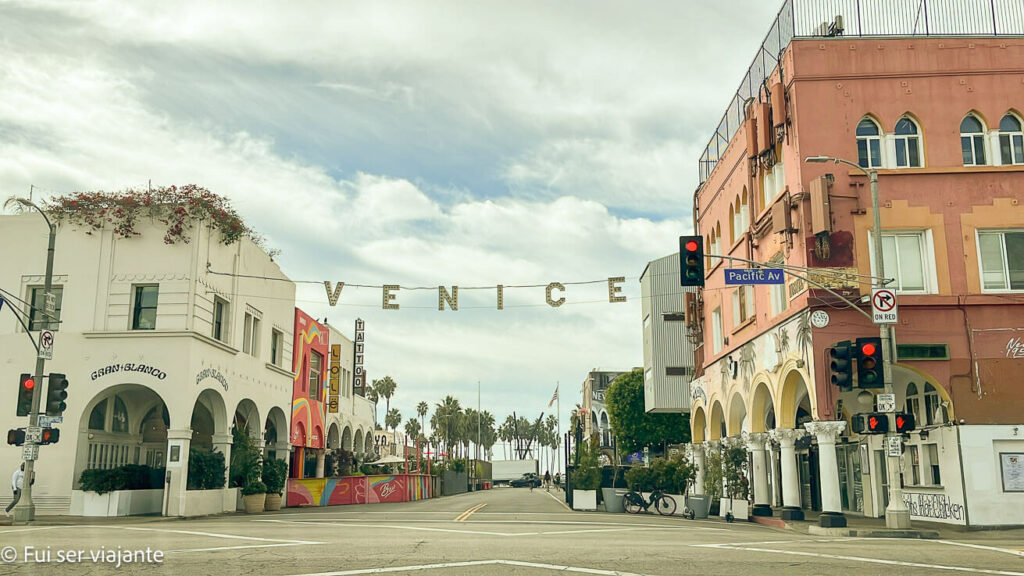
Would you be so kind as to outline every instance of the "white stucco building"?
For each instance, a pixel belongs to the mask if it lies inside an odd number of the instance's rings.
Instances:
[[[190,243],[164,244],[165,224],[140,219],[135,226],[139,236],[123,239],[110,230],[63,224],[57,233],[53,285],[59,299],[53,360],[46,363],[46,372],[66,373],[69,385],[59,444],[40,447],[34,492],[37,514],[83,514],[79,479],[83,470],[137,464],[168,469],[166,488],[146,506],[173,516],[234,510],[235,491],[186,491],[190,447],[212,447],[230,457],[232,425],[243,428],[263,445],[269,457],[287,458],[292,386],[291,358],[295,286],[262,249],[246,237],[230,245],[222,244],[219,232],[197,222],[189,233]],[[41,300],[48,230],[38,213],[0,217],[0,245],[7,246],[0,269],[0,287],[25,301]],[[11,384],[0,421],[6,429],[27,426],[27,418],[16,418],[13,403],[19,373],[33,372],[36,356],[23,328],[6,306],[15,306],[27,313],[28,306],[7,296],[0,314],[0,381]],[[0,470],[11,471],[21,465],[21,448],[0,447]],[[47,321],[37,315],[27,319],[33,338]],[[0,487],[0,505],[10,501],[10,485]]]
[[[681,287],[679,253],[650,261],[640,277],[642,297],[644,368],[644,388],[645,410],[649,412],[677,413],[690,412],[690,382],[694,375],[694,342],[687,338],[684,295],[687,291],[695,295],[696,289]]]

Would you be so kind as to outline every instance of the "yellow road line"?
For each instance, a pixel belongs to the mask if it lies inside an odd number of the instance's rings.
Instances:
[[[468,518],[473,514],[483,508],[488,504],[484,503],[481,503],[465,511],[453,520],[457,522],[464,521]]]

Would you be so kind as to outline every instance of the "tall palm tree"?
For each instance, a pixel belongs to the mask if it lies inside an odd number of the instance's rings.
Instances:
[[[412,438],[414,441],[418,439],[421,433],[421,423],[414,418],[409,418],[406,422],[404,430],[408,438]]]
[[[386,413],[390,412],[390,399],[393,395],[397,387],[397,383],[389,376],[385,376],[384,378],[374,381],[373,386],[377,391],[379,396],[384,398],[386,402]]]
[[[436,430],[439,425],[441,428],[441,436],[444,440],[445,448],[449,459],[452,455],[452,451],[453,443],[456,439],[456,435],[458,420],[462,413],[461,403],[457,399],[450,395],[445,397],[443,401],[438,403],[435,408],[435,419],[432,423]]]
[[[399,424],[401,424],[402,416],[397,408],[388,411],[385,417],[385,424],[386,428],[392,429],[392,431],[396,431]]]
[[[377,407],[379,399],[379,394],[376,388],[376,381],[373,386],[367,387],[366,395],[366,399],[372,402],[374,406],[374,422],[375,428],[377,421]]]
[[[429,410],[429,405],[425,401],[421,401],[417,406],[416,410],[419,417],[421,421],[421,430],[424,434],[426,432],[425,417]]]
[[[485,410],[480,413],[481,425],[481,441],[487,461],[492,459],[491,450],[497,439],[495,428],[495,420],[493,415],[488,411]]]

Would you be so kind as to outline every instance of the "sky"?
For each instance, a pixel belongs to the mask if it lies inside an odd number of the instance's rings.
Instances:
[[[433,405],[449,394],[475,408],[479,381],[482,407],[501,420],[511,411],[534,418],[547,409],[557,384],[560,388],[563,430],[589,370],[626,370],[643,364],[639,276],[649,261],[678,251],[678,236],[690,233],[699,158],[779,8],[778,1],[606,2],[215,2],[133,3],[129,2],[0,1],[0,196],[35,194],[35,199],[72,192],[196,184],[229,198],[244,219],[282,253],[276,259],[289,278],[369,285],[442,286],[540,285],[505,290],[505,310],[495,309],[495,290],[460,291],[460,311],[437,311],[437,290],[398,291],[399,310],[382,310],[380,289],[346,287],[336,307],[329,306],[323,286],[299,284],[297,306],[352,335],[355,317],[366,321],[366,368],[372,379],[389,375],[399,384],[391,405],[410,418],[420,400]],[[567,285],[622,276],[625,303],[607,303],[607,284]],[[554,309],[545,303],[545,284],[567,283],[566,304]]]

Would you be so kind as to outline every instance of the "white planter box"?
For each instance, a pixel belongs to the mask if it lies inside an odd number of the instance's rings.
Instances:
[[[218,514],[226,512],[232,512],[236,511],[237,487],[227,489],[205,490],[188,490],[185,494],[185,505],[184,516],[188,517]]]
[[[163,509],[164,490],[160,489],[154,490],[130,490],[110,492],[102,495],[92,492],[73,490],[71,495],[70,514],[75,516],[96,517],[111,517],[156,514],[161,514]]]
[[[747,500],[737,499],[721,498],[719,516],[724,519],[730,511],[730,502],[732,502],[732,506],[731,511],[735,520],[747,521],[749,517],[748,503]]]
[[[595,511],[597,508],[597,490],[577,490],[573,489],[573,510],[580,510]]]

